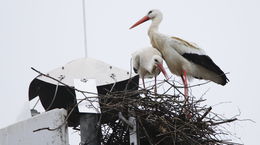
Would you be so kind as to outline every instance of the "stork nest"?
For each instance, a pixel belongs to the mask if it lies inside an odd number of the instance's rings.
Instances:
[[[129,145],[129,132],[130,126],[124,121],[118,117],[119,112],[121,112],[125,118],[135,117],[138,128],[139,137],[141,145],[205,145],[228,144],[235,144],[223,139],[223,136],[229,137],[230,133],[220,127],[223,125],[237,120],[237,118],[226,119],[210,110],[213,108],[203,105],[201,105],[205,100],[201,98],[197,100],[193,97],[190,97],[186,102],[182,93],[175,95],[165,94],[154,94],[150,88],[150,90],[146,90],[115,92],[108,93],[106,96],[102,96],[100,101],[102,112],[101,118],[102,136],[102,144],[107,145]]]
[[[138,131],[137,130],[141,145],[221,145],[219,144],[233,145],[238,143],[233,143],[228,140],[224,140],[221,138],[229,138],[231,134],[227,130],[223,129],[223,125],[236,121],[238,119],[234,117],[227,119],[211,111],[212,107],[201,104],[207,100],[201,98],[197,99],[195,97],[189,96],[187,100],[179,89],[176,85],[165,80],[156,84],[164,85],[166,82],[170,87],[162,93],[153,93],[153,86],[145,90],[128,90],[117,92],[107,91],[107,94],[99,96],[100,100],[99,101],[102,112],[100,116],[100,122],[97,123],[101,125],[102,135],[102,145],[130,145],[129,134],[130,126],[126,118],[135,117]],[[42,73],[32,68],[34,70],[40,74],[52,79],[83,94],[89,92],[86,92],[73,88],[50,76]],[[52,131],[58,129],[63,126],[66,122],[53,129],[47,128],[41,128],[34,131],[34,132],[46,129]],[[66,118],[67,121],[74,108],[79,104],[75,104]],[[118,114],[122,114],[120,120]],[[111,89],[113,90],[114,85]]]

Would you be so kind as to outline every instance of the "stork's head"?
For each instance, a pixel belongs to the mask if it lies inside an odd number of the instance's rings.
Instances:
[[[156,19],[154,18],[162,17],[162,14],[160,10],[154,9],[152,10],[151,10],[147,13],[147,17],[149,17],[149,19]]]
[[[157,55],[154,55],[152,58],[152,65],[156,66],[160,64],[163,64],[163,60],[161,56]]]
[[[146,15],[141,19],[135,23],[135,24],[130,27],[130,29],[131,29],[149,20],[154,20],[158,19],[156,20],[161,21],[162,17],[162,12],[161,14],[160,10],[154,9],[152,10],[151,10],[146,14],[148,15]]]
[[[148,69],[150,73],[153,73],[154,69],[155,68],[159,69],[163,74],[168,81],[169,78],[163,66],[163,61],[162,57],[158,55],[154,55],[151,60],[150,65],[150,69]]]

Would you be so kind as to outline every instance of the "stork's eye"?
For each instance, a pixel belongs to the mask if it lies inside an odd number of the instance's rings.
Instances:
[[[148,12],[148,15],[152,13],[152,10]]]
[[[155,62],[158,62],[157,58],[156,60],[155,58]]]

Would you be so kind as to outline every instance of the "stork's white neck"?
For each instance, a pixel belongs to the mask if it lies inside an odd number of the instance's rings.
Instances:
[[[153,32],[154,33],[158,32],[159,27],[159,23],[160,24],[162,20],[162,16],[159,16],[159,15],[153,19],[152,18],[152,22],[150,26],[148,32],[148,34],[151,38],[150,34],[151,36]]]
[[[160,49],[158,43],[159,42],[158,39],[159,38],[161,37],[158,37],[159,31],[158,32],[159,26],[159,25],[161,22],[162,21],[162,17],[161,16],[157,16],[159,17],[155,17],[153,20],[152,18],[152,22],[150,26],[148,31],[148,35],[150,39],[152,46],[160,51]]]

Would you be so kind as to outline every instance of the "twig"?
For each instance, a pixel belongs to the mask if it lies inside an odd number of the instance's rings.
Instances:
[[[209,107],[205,113],[199,118],[198,117],[198,122],[202,121],[206,116],[207,114],[208,116],[208,114],[212,109],[212,107]]]

